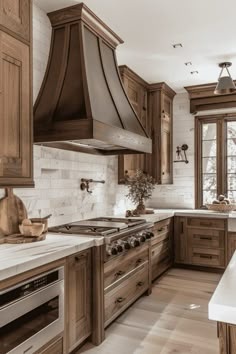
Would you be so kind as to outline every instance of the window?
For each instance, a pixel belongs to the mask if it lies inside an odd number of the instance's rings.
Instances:
[[[203,207],[206,203],[210,203],[220,194],[227,195],[232,201],[236,202],[236,115],[228,114],[226,115],[204,116],[196,117],[195,135],[196,151],[196,169],[195,173],[196,177],[196,208]]]

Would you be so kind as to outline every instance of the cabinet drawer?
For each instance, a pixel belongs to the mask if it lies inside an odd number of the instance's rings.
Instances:
[[[154,260],[158,261],[162,254],[167,252],[170,253],[169,241],[168,239],[158,244],[154,247],[152,247],[151,259],[153,263]]]
[[[166,219],[159,222],[155,223],[153,227],[153,231],[155,235],[155,236],[164,233],[162,232],[166,232],[170,231],[171,225],[171,219],[169,218],[170,219]]]
[[[224,248],[225,240],[225,235],[224,231],[209,229],[190,229],[188,230],[188,234],[192,246],[203,247]]]
[[[104,285],[105,289],[116,281],[120,280],[128,274],[128,273],[147,261],[149,253],[148,244],[142,246],[126,253],[120,255],[120,256],[113,259],[105,264],[104,269],[105,274],[104,279]]]
[[[148,289],[148,262],[146,262],[140,269],[139,271],[129,278],[123,281],[121,284],[105,294],[105,327],[120,314],[134,301],[144,292]]]
[[[224,267],[225,259],[224,254],[224,250],[214,249],[200,248],[194,247],[193,249],[192,247],[192,252],[191,256],[192,264],[197,265],[207,266],[216,267]]]
[[[63,338],[58,338],[57,340],[53,341],[49,344],[46,345],[41,349],[34,354],[63,354]]]
[[[187,220],[187,226],[195,227],[199,227],[210,228],[220,229],[224,230],[225,226],[225,221],[224,219],[206,218],[202,218],[188,217]]]

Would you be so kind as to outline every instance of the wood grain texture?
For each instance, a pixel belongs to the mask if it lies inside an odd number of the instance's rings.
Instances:
[[[0,122],[0,186],[16,186],[21,187],[34,185],[33,180],[33,176],[32,137],[32,91],[31,52],[31,1],[27,0],[17,1],[7,0],[0,0],[0,6],[1,10],[0,15],[0,114],[2,118]],[[27,27],[27,33],[28,41],[25,41],[21,36],[24,25]],[[2,28],[1,23],[6,27]]]
[[[120,354],[160,354],[174,353],[179,354],[217,354],[219,349],[216,327],[216,323],[208,320],[208,303],[218,283],[220,275],[211,273],[194,271],[175,269],[171,269],[165,275],[155,282],[152,294],[148,297],[142,297],[134,304],[106,330],[106,339],[99,347],[95,347],[88,343],[76,353],[103,354],[107,353]]]
[[[87,338],[88,338],[92,331],[91,316],[92,305],[91,292],[92,288],[91,271],[91,249],[87,250],[71,256],[67,258],[67,270],[66,272],[67,276],[66,285],[67,293],[66,316],[66,326],[68,342],[68,352],[72,351],[76,347]]]

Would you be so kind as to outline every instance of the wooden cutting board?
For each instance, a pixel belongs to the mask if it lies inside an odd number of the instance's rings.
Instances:
[[[17,234],[9,236],[4,237],[4,243],[17,244],[28,243],[42,241],[46,239],[46,233],[45,233],[40,236],[36,237],[26,237],[20,234]]]
[[[6,194],[4,198],[0,199],[0,236],[3,235],[10,235],[19,233],[19,225],[22,221],[22,220],[27,218],[27,211],[24,204],[20,198],[13,194],[13,192],[12,188],[5,188],[5,190]]]

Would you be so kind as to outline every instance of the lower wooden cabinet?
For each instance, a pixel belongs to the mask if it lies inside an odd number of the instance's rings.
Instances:
[[[220,347],[220,354],[235,354],[236,352],[236,325],[233,325],[225,323],[220,322],[216,325],[218,325],[218,332]]]
[[[175,217],[174,229],[175,227],[174,236],[174,245],[175,255],[174,259],[176,264],[183,264],[224,269],[226,264],[226,245],[227,239],[226,235],[227,223],[225,219],[190,217],[177,217]]]
[[[172,253],[173,255],[172,246],[172,219],[167,219],[162,221],[155,223],[154,228],[153,226],[154,237],[151,241],[151,274],[152,281],[160,275],[169,268],[171,267],[172,263]]]
[[[148,289],[149,285],[149,265],[147,260],[145,263],[140,266],[135,270],[128,275],[123,281],[107,291],[105,291],[105,327],[109,324],[129,306],[140,296]]]
[[[64,338],[60,337],[56,339],[51,341],[38,351],[34,354],[63,354],[63,339]]]
[[[92,331],[91,320],[91,312],[92,302],[91,293],[92,289],[91,272],[91,249],[89,249],[71,256],[67,258],[67,292],[66,315],[67,342],[68,352],[70,352],[78,346],[82,342],[89,337]]]

